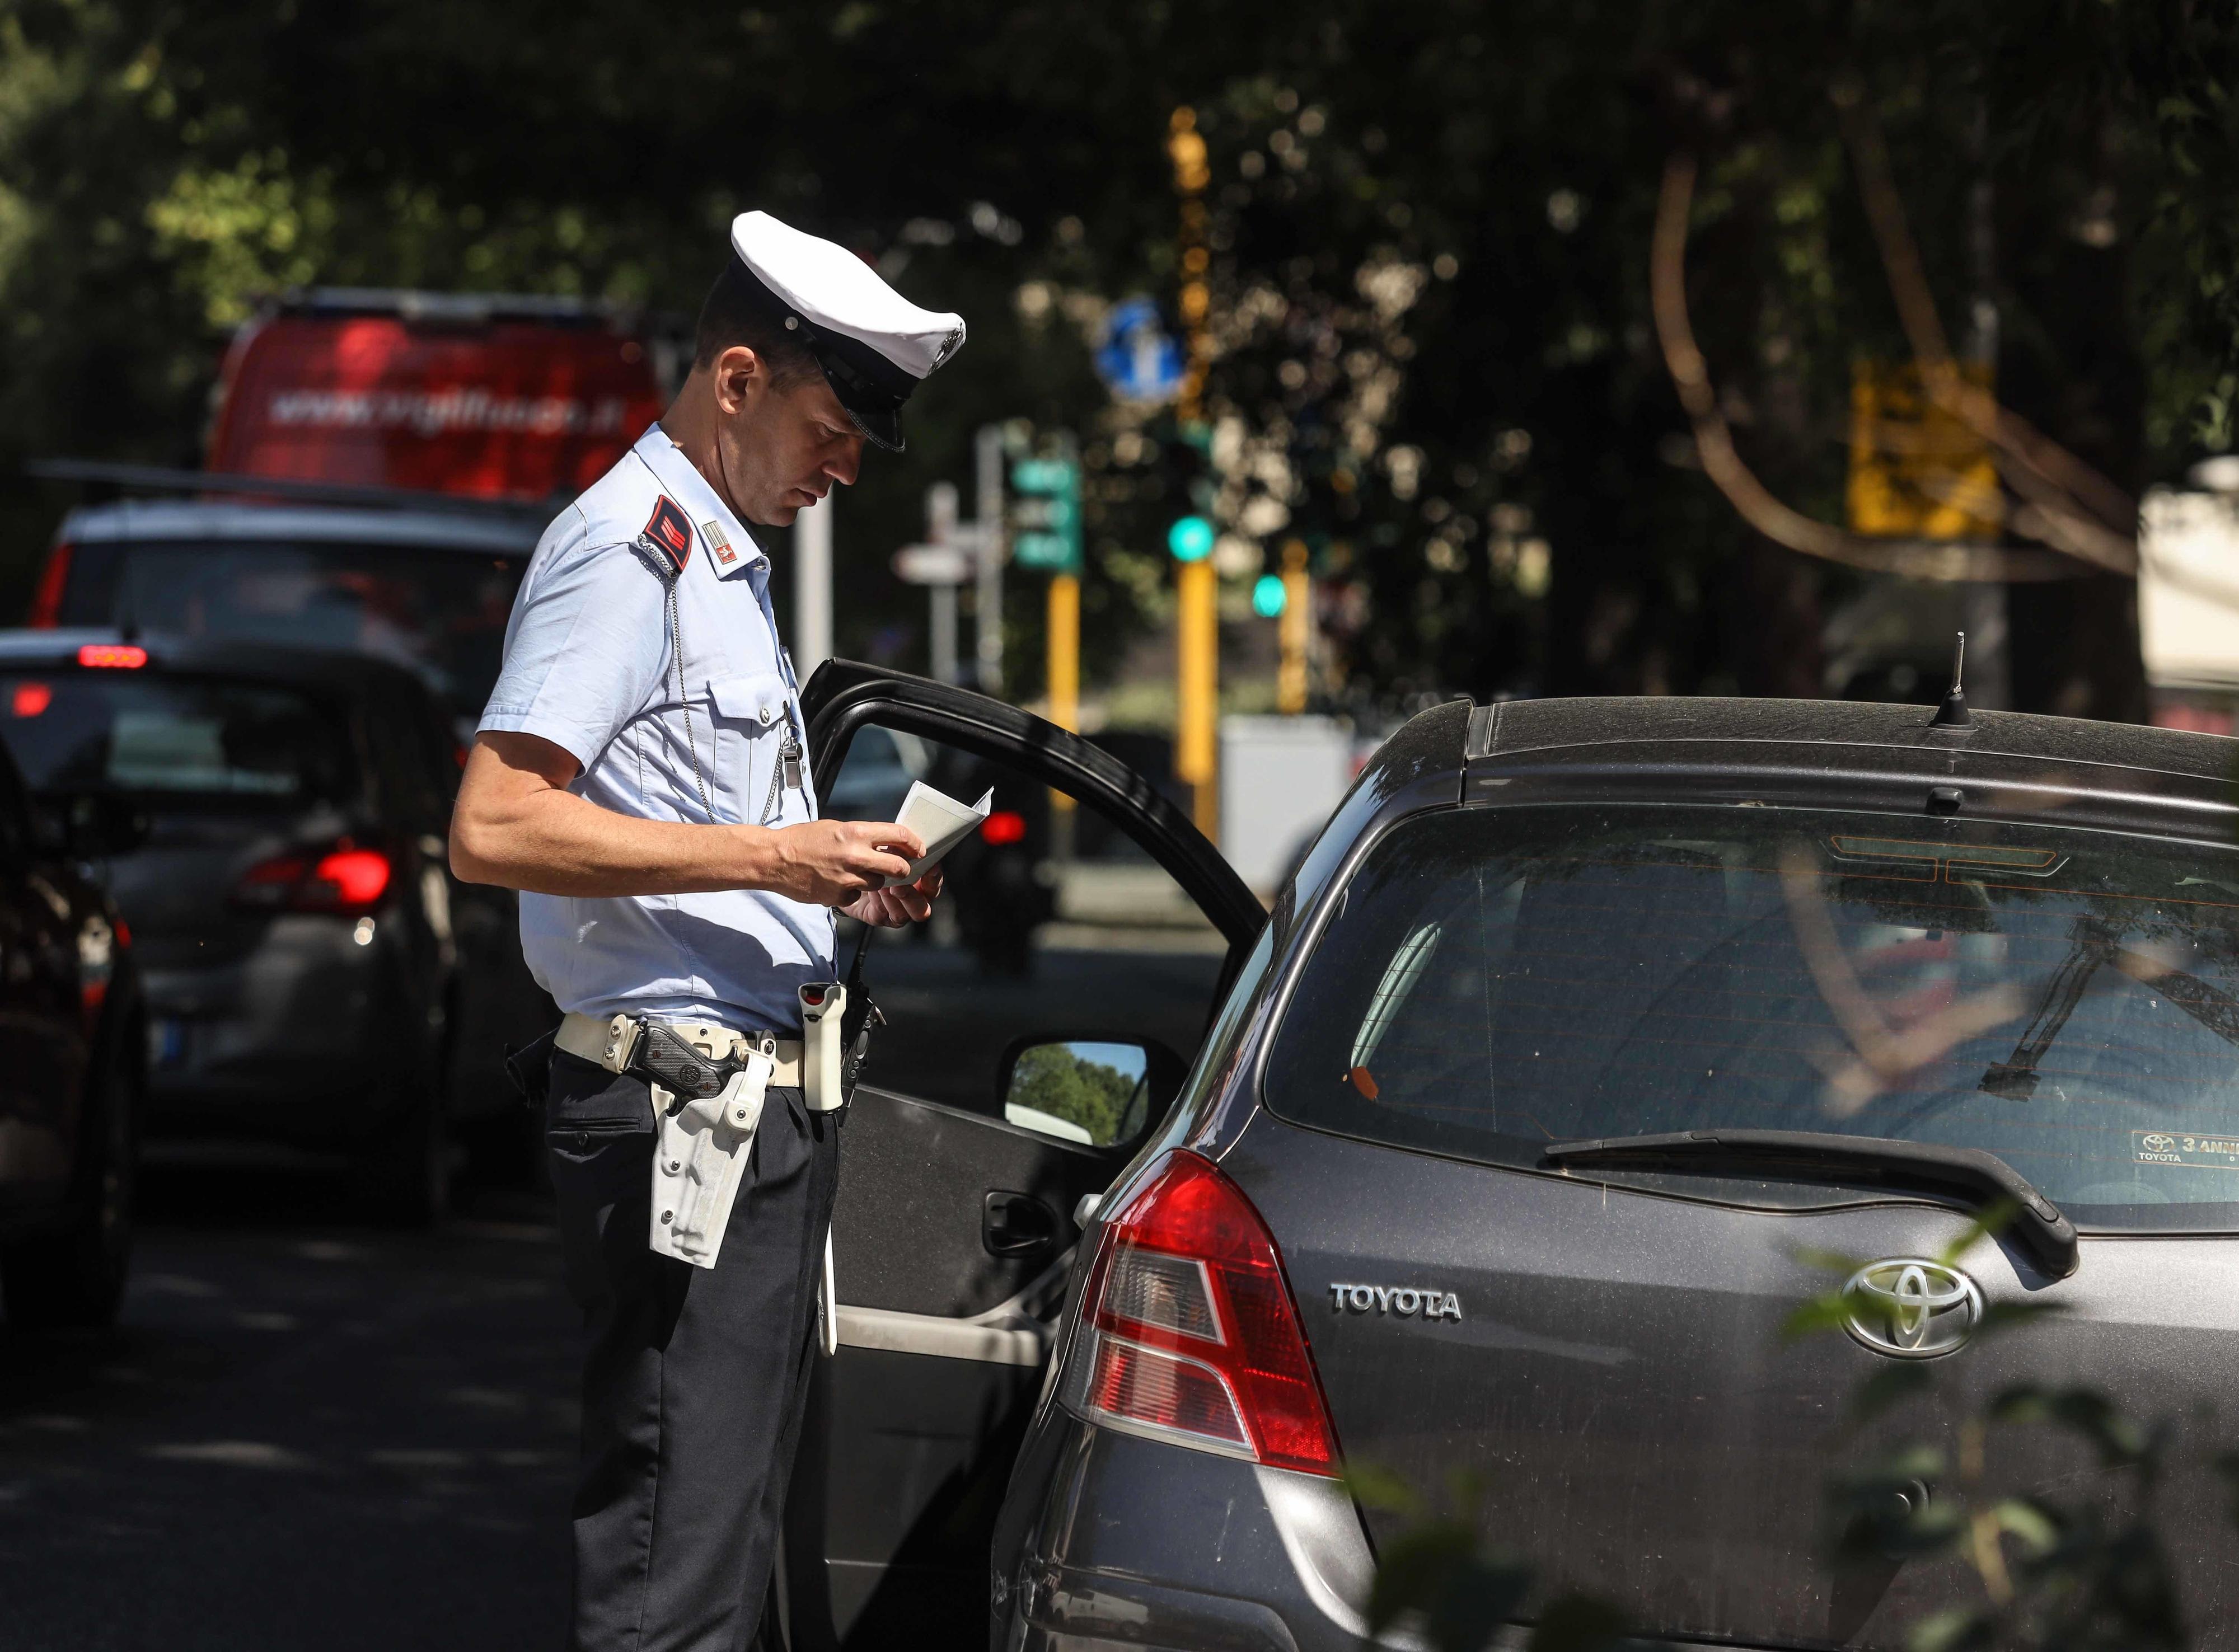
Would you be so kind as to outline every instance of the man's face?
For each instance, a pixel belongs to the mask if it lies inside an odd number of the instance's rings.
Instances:
[[[826,495],[832,486],[852,484],[858,474],[864,440],[821,372],[812,372],[781,387],[774,386],[767,365],[750,349],[736,345],[723,352],[714,364],[719,458],[733,504],[745,521],[762,526],[790,526],[798,512]]]

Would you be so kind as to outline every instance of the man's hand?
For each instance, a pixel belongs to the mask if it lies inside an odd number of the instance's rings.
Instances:
[[[797,900],[850,909],[859,896],[900,895],[908,885],[882,891],[884,879],[906,874],[913,859],[925,853],[920,835],[896,822],[818,820],[777,829],[771,833],[777,853],[777,868],[761,886]]]
[[[876,927],[901,928],[912,922],[922,921],[930,915],[932,900],[939,895],[943,886],[942,868],[935,866],[914,883],[867,892],[840,910],[845,915]]]

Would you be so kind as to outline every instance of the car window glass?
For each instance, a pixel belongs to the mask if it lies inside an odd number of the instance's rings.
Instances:
[[[2084,1225],[2147,1230],[2239,1226],[2239,854],[2229,849],[2064,829],[1800,811],[1646,807],[1462,809],[1402,826],[1353,877],[1299,979],[1266,1069],[1266,1105],[1284,1116],[1359,1137],[1541,1170],[1545,1143],[1721,1126],[1842,1132],[1984,1149],[1999,1155]],[[1817,1183],[1597,1167],[1592,1174],[1753,1204],[1794,1207],[1857,1197]]]
[[[183,637],[236,639],[371,654],[419,670],[459,718],[477,717],[497,677],[506,624],[525,563],[520,559],[437,548],[324,543],[197,541],[90,543],[76,547],[58,616],[63,626],[122,626]]]
[[[1009,766],[919,737],[873,726],[857,730],[838,773],[819,781],[823,811],[829,818],[894,819],[913,781],[920,780],[969,805],[993,791],[989,819],[944,862],[947,885],[929,924],[874,934],[865,977],[888,1023],[875,1035],[862,1082],[925,1099],[1001,1117],[998,1085],[1007,1052],[1033,1043],[1157,1044],[1176,1077],[1194,1052],[1211,1009],[1227,945],[1189,896],[1124,830]],[[1127,1140],[1152,1121],[1144,1106],[1106,1105],[1133,1067],[1129,1058],[1106,1052],[1081,1082],[1050,1083],[1039,1092],[1072,1130],[1045,1130],[1065,1139]],[[839,966],[845,974],[858,932],[843,920]]]
[[[110,791],[183,799],[218,799],[240,806],[288,806],[341,797],[352,767],[345,730],[327,708],[298,690],[261,684],[123,671],[0,672],[0,735],[34,792]]]

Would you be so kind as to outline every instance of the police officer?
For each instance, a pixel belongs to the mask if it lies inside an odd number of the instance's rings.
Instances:
[[[805,1393],[838,1159],[834,1118],[807,1111],[799,1085],[800,985],[834,979],[834,912],[893,927],[927,917],[940,873],[889,888],[923,846],[899,825],[820,820],[794,674],[780,640],[755,527],[779,527],[857,474],[863,441],[900,452],[901,403],[964,340],[961,319],[913,306],[847,250],[752,212],[733,223],[731,256],[699,315],[691,371],[674,403],[631,452],[550,525],[531,561],[505,637],[505,660],[461,785],[450,846],[458,876],[521,889],[522,945],[534,975],[567,1012],[551,1062],[546,1127],[569,1285],[585,1316],[581,1466],[575,1503],[574,1647],[734,1652],[753,1639],[765,1596]],[[648,1241],[657,1125],[650,1086],[609,1059],[617,1015],[683,1028],[707,1055],[774,1049],[774,1069],[712,1268],[656,1252]]]

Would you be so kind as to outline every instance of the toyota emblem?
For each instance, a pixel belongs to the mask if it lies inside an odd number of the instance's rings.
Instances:
[[[1967,1341],[1982,1318],[1984,1305],[1978,1288],[1966,1275],[1942,1264],[1921,1258],[1902,1257],[1875,1262],[1857,1271],[1844,1285],[1844,1295],[1850,1305],[1844,1324],[1853,1337],[1875,1352],[1896,1358],[1929,1358],[1953,1352]]]

